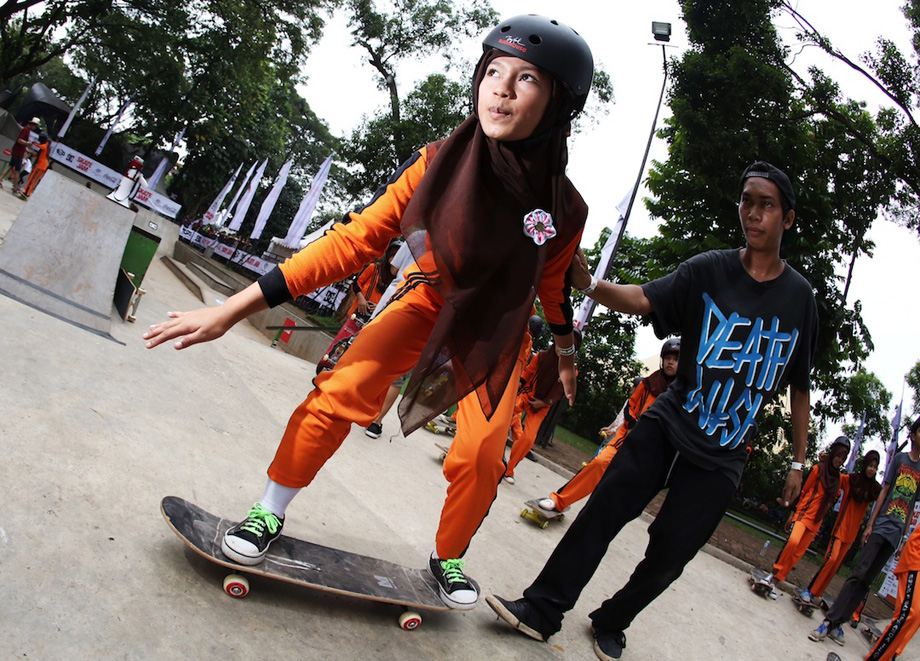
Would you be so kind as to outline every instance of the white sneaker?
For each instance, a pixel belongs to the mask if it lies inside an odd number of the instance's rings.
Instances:
[[[515,479],[513,476],[505,475],[503,478],[505,482],[511,485],[515,485]]]
[[[537,504],[542,509],[548,511],[556,511],[556,506],[555,502],[551,497],[547,497],[539,500]]]

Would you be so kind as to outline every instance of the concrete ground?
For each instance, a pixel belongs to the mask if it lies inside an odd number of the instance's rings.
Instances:
[[[644,552],[648,523],[640,519],[624,529],[561,631],[547,644],[532,642],[500,623],[483,601],[471,612],[426,613],[420,630],[405,633],[396,624],[399,608],[252,578],[252,595],[240,601],[227,597],[219,587],[226,571],[191,554],[166,526],[157,508],[163,495],[185,496],[221,516],[240,517],[261,494],[267,468],[291,410],[310,390],[314,366],[276,350],[249,324],[241,324],[219,341],[180,352],[165,347],[146,351],[140,333],[170,311],[200,304],[158,260],[149,270],[136,324],[126,324],[113,315],[111,335],[124,345],[84,331],[0,295],[0,362],[6,385],[0,388],[0,485],[0,657],[26,659],[264,659],[594,659],[587,614],[626,580]],[[391,411],[382,437],[374,441],[355,428],[315,481],[288,510],[286,534],[410,565],[422,566],[430,552],[446,485],[434,443],[444,440],[425,431],[389,438],[399,425]],[[699,553],[681,578],[633,623],[623,659],[822,659],[832,650],[848,661],[862,659],[869,646],[849,628],[846,647],[809,641],[806,634],[820,622],[797,613],[787,596],[767,602],[749,591],[745,571],[710,553]],[[525,461],[518,469],[516,486],[503,485],[467,556],[468,569],[486,592],[515,598],[533,579],[578,510],[544,531],[519,516],[523,500],[547,494],[568,479],[540,464]],[[0,190],[0,237],[4,236],[24,203]]]

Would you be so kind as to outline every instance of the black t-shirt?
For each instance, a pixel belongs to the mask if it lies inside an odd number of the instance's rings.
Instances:
[[[744,268],[738,250],[710,251],[689,259],[667,276],[642,286],[653,308],[651,319],[658,338],[678,333],[682,339],[677,375],[668,391],[659,396],[646,413],[658,420],[682,455],[699,466],[724,472],[737,486],[746,460],[745,436],[757,427],[755,419],[782,388],[788,385],[808,391],[817,333],[817,311],[812,286],[787,263],[779,277],[765,283],[754,280]]]

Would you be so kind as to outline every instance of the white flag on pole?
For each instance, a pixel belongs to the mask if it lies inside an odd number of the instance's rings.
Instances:
[[[902,392],[902,397],[894,417],[891,422],[892,430],[892,437],[886,452],[886,457],[885,470],[887,471],[890,466],[894,456],[897,451],[897,444],[898,431],[901,423],[901,419],[903,402],[903,389]]]
[[[234,217],[228,228],[233,231],[238,231],[243,221],[263,175],[267,164],[267,157],[260,165],[256,173],[250,181],[243,194],[234,213]]]
[[[853,445],[850,455],[846,463],[844,472],[848,474],[853,472],[855,468],[855,463],[860,451],[863,439],[866,416],[866,412],[864,410],[861,420]]]
[[[290,168],[293,160],[289,160],[283,165],[271,190],[264,200],[254,225],[253,231],[250,236],[251,239],[259,239],[267,221],[280,195],[281,190],[286,182]]]
[[[296,214],[289,228],[287,235],[281,244],[292,249],[298,249],[301,244],[330,170],[332,162],[333,154],[330,154],[325,160],[311,183],[310,189],[304,197]],[[326,231],[324,227],[314,233]]]
[[[100,143],[97,147],[94,153],[97,157],[100,155],[112,134],[114,130],[121,120],[124,114],[132,104],[133,100],[133,95],[122,106],[111,124],[104,135]]]
[[[249,168],[244,178],[227,208],[219,214],[215,222],[215,223],[219,228],[227,218],[232,216],[231,212],[234,208],[243,191],[247,188],[250,179],[258,162],[256,161]]]
[[[621,237],[626,220],[625,216],[633,192],[631,188],[616,209],[620,214],[602,249],[601,255],[594,272],[595,277],[603,279],[606,275]],[[596,306],[596,302],[589,296],[585,296],[579,308],[574,315],[573,324],[575,329],[583,332],[589,321]]]
[[[207,225],[213,222],[222,203],[228,193],[235,183],[243,164],[241,163],[215,199],[209,207],[202,218],[202,222]]]
[[[149,180],[147,186],[148,190],[154,190],[165,173],[167,167],[171,165],[171,161],[167,156],[173,153],[184,135],[186,129],[183,127],[182,131],[177,135],[166,155],[161,160]]]
[[[66,133],[71,125],[74,118],[79,109],[82,105],[96,81],[97,77],[95,75],[86,88],[76,104],[72,109],[65,122],[59,131],[55,139],[59,140],[63,139]]]

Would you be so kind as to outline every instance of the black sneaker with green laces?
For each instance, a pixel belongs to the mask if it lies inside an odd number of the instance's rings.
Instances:
[[[475,607],[479,595],[477,587],[465,576],[462,570],[465,563],[460,559],[441,560],[433,556],[429,559],[429,571],[438,583],[440,599],[450,608],[462,610],[469,610]]]
[[[280,536],[284,520],[263,507],[260,503],[256,503],[249,512],[247,518],[235,526],[231,527],[224,535],[221,546],[222,553],[235,562],[249,566],[259,564],[263,559],[271,543]]]

